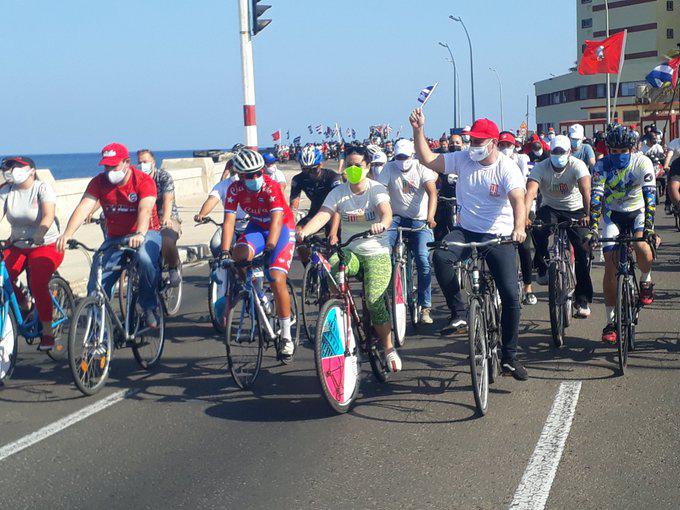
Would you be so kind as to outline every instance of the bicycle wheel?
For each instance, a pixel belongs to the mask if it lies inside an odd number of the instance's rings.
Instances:
[[[0,338],[0,386],[4,380],[11,378],[17,359],[18,343],[18,331],[15,317],[9,307],[9,303],[6,303],[0,317],[0,330],[2,334]]]
[[[627,276],[619,275],[617,279],[617,291],[615,315],[618,340],[617,344],[618,350],[619,369],[622,376],[627,366],[629,341],[629,331],[631,304],[629,301],[628,283]]]
[[[113,332],[108,314],[105,307],[102,311],[101,297],[93,296],[88,296],[80,302],[74,311],[69,332],[68,355],[69,363],[74,382],[80,391],[86,395],[94,395],[103,387],[108,377],[113,349]]]
[[[215,330],[220,334],[224,334],[226,330],[224,324],[224,317],[217,317],[215,305],[220,296],[218,295],[219,289],[218,283],[211,277],[208,287],[208,308],[211,322]]]
[[[675,224],[676,228],[680,233],[680,214],[677,213],[673,216],[675,216]]]
[[[247,291],[243,291],[235,298],[227,316],[226,329],[226,348],[229,370],[237,386],[242,389],[248,389],[255,381],[259,375],[263,354],[264,343],[251,294]]]
[[[51,350],[47,351],[48,356],[55,361],[64,360],[67,356],[68,335],[70,320],[73,315],[75,304],[75,300],[71,289],[68,283],[60,276],[53,276],[49,283],[49,287],[52,298],[53,306],[53,314],[52,319],[53,333],[55,340],[55,347]]]
[[[127,302],[128,272],[124,268],[121,272],[118,282],[118,297],[119,311],[121,315],[122,320],[124,321],[126,316],[127,310]]]
[[[562,287],[563,281],[557,263],[554,262],[550,264],[548,271],[549,281],[549,307],[551,330],[551,334],[555,347],[560,348],[564,345],[564,306],[559,304],[565,291]]]
[[[131,327],[130,331],[135,333],[132,342],[132,350],[135,358],[139,365],[146,370],[151,370],[157,365],[161,358],[164,349],[165,333],[165,322],[162,305],[162,301],[160,295],[156,292],[157,328],[152,328],[147,325],[143,316],[143,311],[137,301],[137,292],[132,296],[128,295],[128,314],[136,320],[130,321]]]
[[[183,290],[182,267],[181,262],[177,269],[180,275],[179,285],[175,287],[170,286],[167,282],[163,282],[163,287],[161,291],[161,295],[164,314],[168,317],[174,317],[179,311],[181,305]]]
[[[565,329],[571,325],[571,318],[573,317],[574,303],[574,292],[575,288],[574,269],[573,262],[568,262],[569,266],[565,267],[565,271],[562,273],[563,281],[563,287],[565,290],[565,302],[563,308],[563,314],[564,327]]]
[[[421,308],[418,304],[417,287],[417,275],[415,266],[411,252],[407,251],[406,273],[407,302],[412,325],[416,327],[419,323]]]
[[[391,303],[394,338],[395,343],[398,347],[402,347],[406,340],[406,327],[407,323],[406,319],[408,298],[407,293],[407,289],[406,266],[400,263],[393,264],[392,277],[392,296]]]
[[[489,376],[487,350],[486,328],[483,311],[479,301],[477,299],[473,299],[470,304],[470,308],[468,314],[468,331],[469,353],[469,361],[474,398],[478,413],[482,416],[486,414],[488,406],[488,394]]]
[[[359,338],[356,334],[356,328],[344,302],[339,299],[331,299],[322,306],[319,316],[319,323],[316,340],[314,345],[316,370],[320,383],[322,394],[331,408],[338,413],[344,413],[348,411],[355,400],[357,396],[360,383],[360,367],[358,347]]]
[[[497,291],[494,287],[494,295],[493,300],[487,296],[484,301],[486,313],[485,314],[486,320],[487,344],[490,351],[489,361],[489,382],[494,383],[498,380],[501,374],[501,364],[499,352],[501,343],[500,310],[498,304],[500,297],[496,298]]]
[[[628,287],[629,291],[629,301],[632,305],[631,310],[631,322],[629,326],[629,351],[635,351],[636,347],[636,328],[639,316],[639,295],[637,283],[635,279],[631,279],[631,283]]]
[[[308,343],[313,344],[316,336],[316,329],[319,316],[321,285],[320,277],[318,267],[314,264],[310,262],[306,266],[303,277],[302,290],[302,299],[301,306],[303,325]]]

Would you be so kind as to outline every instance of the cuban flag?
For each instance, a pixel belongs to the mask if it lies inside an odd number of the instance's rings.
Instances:
[[[320,135],[323,134],[324,130],[323,129],[323,125],[321,124],[319,124],[315,126],[316,133]]]
[[[680,56],[656,66],[646,77],[646,81],[653,87],[658,88],[662,87],[668,83],[674,88],[677,83],[678,74],[680,66]]]
[[[355,139],[356,139],[356,130],[354,129],[350,130],[352,131],[352,138]]]
[[[301,142],[301,136],[298,136],[293,139],[294,146],[295,145],[299,145]]]
[[[421,90],[417,101],[423,104],[423,107],[429,99],[433,91],[434,91],[438,84],[438,82],[433,85],[425,88]]]
[[[310,134],[313,134],[313,130],[311,125],[308,125],[308,129]]]
[[[290,138],[290,134],[288,129],[286,132],[286,139],[289,140]]]

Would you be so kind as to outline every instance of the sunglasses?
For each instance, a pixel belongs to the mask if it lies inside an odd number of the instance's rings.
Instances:
[[[246,180],[250,180],[258,178],[262,176],[264,172],[260,171],[256,171],[256,172],[245,174],[239,174],[239,178]]]

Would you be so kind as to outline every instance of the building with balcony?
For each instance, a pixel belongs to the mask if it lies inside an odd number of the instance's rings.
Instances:
[[[610,35],[624,30],[628,31],[625,52],[625,59],[619,85],[617,107],[613,109],[617,75],[611,75],[612,117],[626,124],[645,124],[654,122],[662,128],[667,118],[669,123],[665,138],[678,136],[678,95],[669,116],[670,93],[653,89],[645,83],[645,76],[657,65],[680,48],[680,0],[608,0]],[[557,131],[564,131],[571,124],[578,122],[585,126],[587,136],[606,126],[606,74],[580,76],[576,69],[587,40],[605,39],[606,35],[606,13],[604,0],[574,0],[577,4],[576,28],[577,32],[576,62],[569,73],[535,82],[537,131],[547,131],[550,126]]]

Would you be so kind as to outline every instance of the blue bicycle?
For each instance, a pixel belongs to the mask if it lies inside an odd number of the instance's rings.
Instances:
[[[24,301],[28,306],[28,312],[22,311],[8,272],[4,258],[4,250],[16,241],[0,241],[0,346],[0,382],[11,377],[17,360],[18,342],[19,336],[23,336],[29,345],[33,345],[35,341],[41,337],[42,331],[42,325],[39,320],[35,308],[35,302],[28,288],[20,284],[19,288],[24,296]],[[55,272],[50,281],[50,291],[53,303],[53,316],[52,325],[55,338],[55,348],[47,353],[54,360],[64,359],[67,351],[61,336],[68,333],[70,321],[75,304],[72,291],[68,283]],[[26,272],[31,272],[27,267]]]

